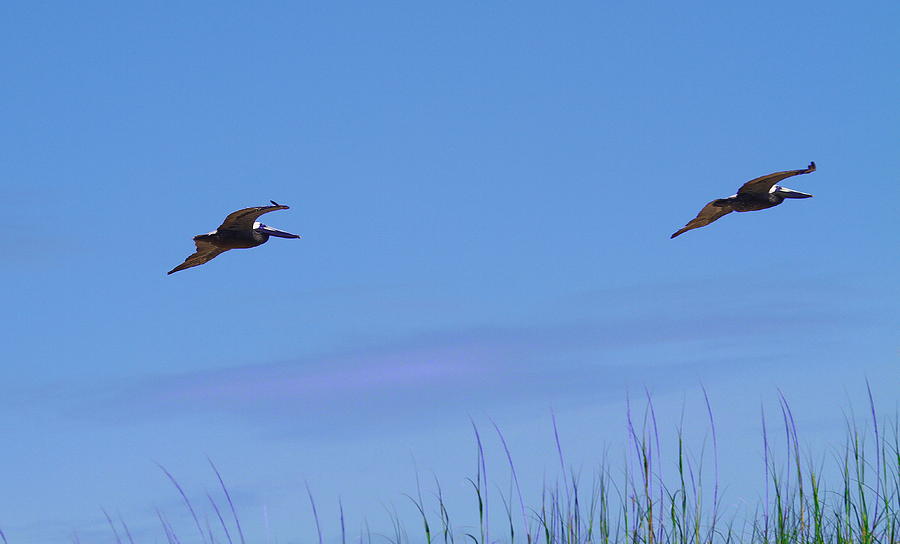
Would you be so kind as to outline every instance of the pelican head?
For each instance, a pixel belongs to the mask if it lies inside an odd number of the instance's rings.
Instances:
[[[279,237],[286,238],[301,238],[301,235],[294,234],[271,227],[261,223],[257,221],[253,225],[253,230],[262,234]]]
[[[771,192],[776,195],[780,196],[784,198],[808,198],[813,196],[813,195],[801,192],[786,188],[781,186],[774,185]]]

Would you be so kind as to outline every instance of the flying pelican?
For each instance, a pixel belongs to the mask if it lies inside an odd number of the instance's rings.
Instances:
[[[783,202],[785,198],[808,198],[814,195],[795,191],[775,184],[780,181],[793,176],[810,173],[816,170],[815,162],[811,162],[806,169],[777,172],[751,180],[742,185],[736,194],[726,198],[711,201],[700,211],[696,217],[671,236],[672,239],[689,230],[705,226],[733,211],[742,212],[761,210],[775,206]]]
[[[287,238],[301,238],[301,236],[276,229],[260,223],[257,219],[262,215],[273,211],[289,209],[287,205],[281,205],[271,200],[272,206],[251,207],[239,210],[228,215],[223,222],[215,231],[193,237],[197,249],[195,253],[187,257],[185,261],[168,272],[170,274],[182,270],[204,264],[227,250],[241,248],[252,248],[263,244],[272,236]]]

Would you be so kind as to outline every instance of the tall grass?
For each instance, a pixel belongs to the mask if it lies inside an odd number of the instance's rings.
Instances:
[[[718,434],[710,402],[704,390],[712,457],[712,471],[705,464],[703,448],[697,456],[685,444],[683,414],[668,458],[660,445],[660,433],[652,400],[647,395],[640,415],[627,403],[628,444],[621,470],[614,471],[605,452],[585,485],[579,471],[567,463],[561,435],[552,413],[553,439],[560,472],[556,481],[543,483],[539,501],[529,506],[523,494],[514,456],[500,428],[492,420],[491,427],[505,458],[506,473],[494,480],[488,478],[484,436],[478,426],[472,423],[475,452],[474,476],[466,479],[471,489],[472,507],[462,518],[475,518],[475,525],[454,526],[452,511],[436,478],[430,500],[423,492],[417,473],[415,495],[405,495],[419,520],[416,530],[405,526],[397,509],[389,509],[390,534],[373,533],[366,520],[353,542],[423,543],[624,544],[900,544],[900,426],[895,416],[890,424],[880,420],[869,394],[868,424],[859,427],[854,418],[847,418],[845,443],[830,456],[804,454],[796,421],[786,398],[780,394],[777,415],[781,432],[772,433],[763,412],[761,470],[765,493],[754,512],[732,514],[730,519],[725,518],[718,469]],[[237,510],[219,470],[209,461],[231,513],[227,518],[213,496],[207,493],[208,509],[197,509],[171,472],[159,465],[180,496],[192,530],[181,536],[164,512],[156,510],[162,540],[170,544],[211,543],[246,544]],[[121,516],[117,523],[103,510],[112,542],[132,544],[136,542]],[[314,523],[301,538],[322,544],[325,540],[313,492],[306,488]],[[349,541],[343,503],[339,503],[337,524],[341,544]],[[1,529],[0,542],[10,544]],[[69,540],[80,543],[77,532]]]

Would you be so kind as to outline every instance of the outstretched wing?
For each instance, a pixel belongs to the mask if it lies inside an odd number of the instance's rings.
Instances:
[[[689,230],[705,226],[715,221],[721,217],[733,211],[733,207],[731,203],[728,199],[717,199],[706,204],[696,217],[686,224],[683,228],[672,234],[670,238],[674,238]]]
[[[204,264],[227,250],[218,247],[204,240],[195,240],[197,251],[185,259],[185,261],[168,272],[169,275],[175,272]]]
[[[777,172],[756,178],[747,182],[738,190],[738,194],[761,195],[767,195],[775,184],[789,177],[814,172],[816,168],[815,162],[811,162],[806,169]]]
[[[287,205],[274,205],[270,206],[252,207],[239,210],[229,214],[218,228],[218,230],[251,230],[257,219],[262,215],[273,211],[289,209]]]

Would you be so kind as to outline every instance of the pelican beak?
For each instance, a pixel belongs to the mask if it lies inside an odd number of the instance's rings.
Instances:
[[[285,238],[301,238],[301,235],[294,234],[284,231],[262,224],[260,224],[256,229],[258,232],[273,236]]]
[[[813,195],[778,186],[774,192],[778,195],[787,198],[808,198],[813,196]]]

